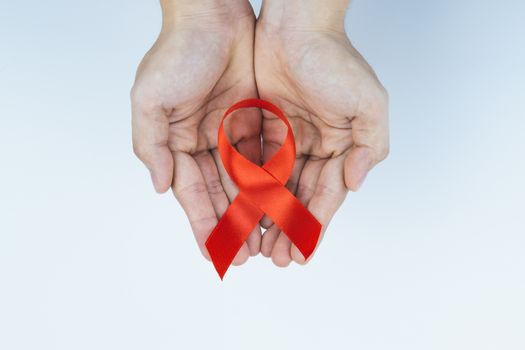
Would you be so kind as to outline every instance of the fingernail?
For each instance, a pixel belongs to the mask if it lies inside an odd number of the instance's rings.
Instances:
[[[156,192],[158,192],[157,187],[157,179],[155,174],[151,171],[150,170],[150,175],[153,186]]]
[[[368,172],[365,172],[357,183],[356,187],[356,191],[360,189],[360,188],[364,182],[367,176]]]

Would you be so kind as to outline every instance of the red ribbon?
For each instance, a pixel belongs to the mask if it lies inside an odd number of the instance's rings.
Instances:
[[[237,253],[256,225],[266,213],[297,247],[306,259],[312,254],[317,244],[321,230],[321,225],[315,217],[284,186],[291,174],[296,156],[295,144],[292,128],[282,111],[276,106],[266,101],[257,99],[248,99],[236,103],[226,111],[221,121],[218,132],[218,149],[224,166],[229,175],[239,188],[239,193],[228,208],[206,241],[206,246],[212,261],[221,279],[224,275]],[[282,145],[273,157],[261,167],[251,162],[238,152],[230,143],[224,131],[224,120],[233,112],[239,109],[254,107],[266,110],[274,114],[286,124],[288,130],[286,137]]]

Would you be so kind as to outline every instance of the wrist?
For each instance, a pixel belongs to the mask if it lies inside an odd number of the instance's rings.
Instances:
[[[349,1],[350,0],[264,0],[259,18],[259,23],[281,29],[315,30],[328,31],[337,31],[344,32],[344,20]]]
[[[248,0],[161,0],[162,13],[163,19],[163,29],[167,29],[171,28],[175,25],[182,25],[198,23],[202,25],[208,25],[212,26],[216,24],[232,25],[239,20],[253,15],[253,11]]]

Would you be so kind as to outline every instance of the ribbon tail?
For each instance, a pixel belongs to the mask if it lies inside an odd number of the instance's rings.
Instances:
[[[306,260],[312,255],[316,247],[320,237],[322,226],[309,211],[305,210],[306,212],[296,218],[301,218],[301,222],[299,225],[288,222],[282,226],[286,227],[283,231],[294,245],[298,248]]]
[[[233,260],[247,238],[264,214],[260,209],[249,201],[241,192],[233,201],[209,236],[205,244],[213,264],[217,272],[222,280]]]
[[[322,225],[308,210],[304,205],[283,186],[274,186],[268,185],[266,190],[257,196],[256,200],[259,206],[288,237],[293,242],[307,260],[310,257],[316,248],[321,233]]]

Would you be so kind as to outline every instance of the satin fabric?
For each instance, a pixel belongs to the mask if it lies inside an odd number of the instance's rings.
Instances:
[[[266,101],[258,99],[247,99],[236,103],[226,111],[221,121],[218,132],[218,149],[224,166],[229,175],[239,189],[239,193],[228,208],[206,241],[206,246],[216,270],[222,280],[238,251],[262,217],[266,213],[297,247],[306,259],[312,254],[318,242],[321,230],[321,225],[318,221],[297,199],[284,185],[290,176],[293,168],[296,155],[295,143],[292,128],[284,114],[278,107]],[[264,109],[274,114],[286,124],[287,132],[284,142],[275,155],[262,166],[254,164],[238,152],[230,143],[224,131],[224,120],[236,110],[252,107]]]

